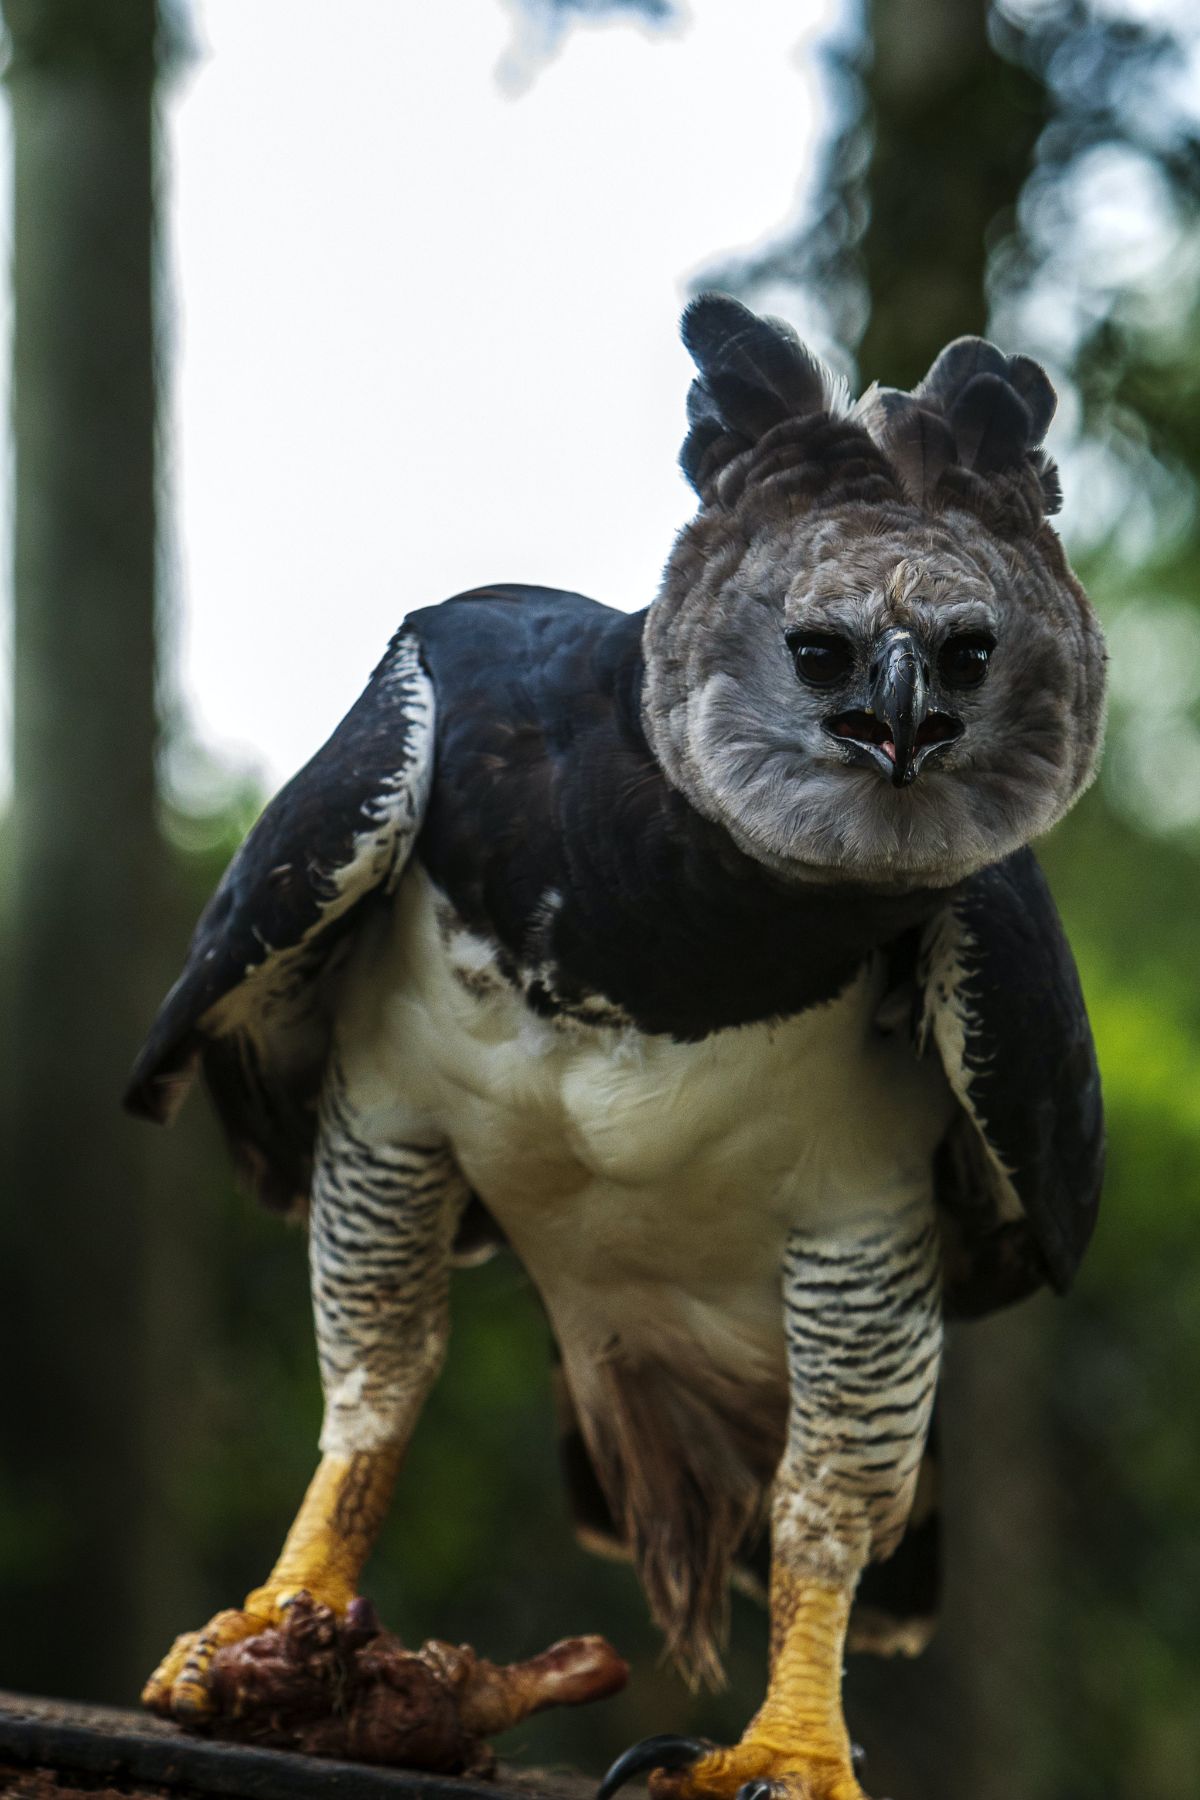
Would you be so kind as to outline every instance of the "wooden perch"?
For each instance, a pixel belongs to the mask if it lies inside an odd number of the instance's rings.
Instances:
[[[137,1712],[0,1693],[0,1795],[5,1800],[178,1800],[361,1800],[591,1800],[595,1783],[582,1777],[501,1766],[491,1781],[378,1767],[199,1737]]]

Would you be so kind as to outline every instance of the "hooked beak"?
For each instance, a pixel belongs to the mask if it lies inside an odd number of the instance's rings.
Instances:
[[[961,718],[929,708],[929,671],[922,645],[908,627],[890,627],[878,641],[869,672],[865,707],[838,715],[827,721],[827,729],[845,742],[855,760],[871,764],[887,775],[895,789],[905,788],[913,781],[931,751],[956,739],[964,730]]]
[[[922,665],[919,648],[911,631],[898,627],[886,632],[881,642],[870,689],[871,711],[890,728],[890,749],[886,739],[882,747],[893,763],[892,784],[898,788],[908,785],[916,774],[914,755],[917,733],[927,712],[927,677]]]

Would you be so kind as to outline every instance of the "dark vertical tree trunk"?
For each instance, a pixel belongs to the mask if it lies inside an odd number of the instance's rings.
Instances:
[[[863,379],[908,387],[923,375],[935,351],[958,335],[984,332],[987,318],[986,274],[989,249],[1014,212],[1044,119],[1044,97],[1030,75],[996,55],[988,39],[988,0],[873,0],[868,13],[873,56],[866,80],[873,142],[867,178],[869,215],[860,247],[870,302],[870,314],[858,353]]]
[[[951,1344],[947,1390],[948,1432],[957,1462],[947,1481],[949,1590],[947,1600],[944,1655],[964,1673],[961,1686],[968,1745],[957,1775],[974,1800],[1052,1800],[1057,1791],[1055,1751],[1064,1726],[1060,1714],[1065,1685],[1055,1663],[1055,1594],[1059,1479],[1051,1433],[1050,1376],[1058,1325],[1054,1299],[1045,1294],[1021,1307],[964,1329]]]
[[[15,801],[13,825],[12,1138],[0,1203],[4,1496],[19,1566],[8,1571],[0,1645],[0,1682],[74,1695],[129,1697],[146,1655],[140,1597],[143,1480],[144,1251],[149,1143],[117,1110],[122,1079],[150,1010],[161,857],[155,819],[155,387],[153,293],[155,0],[3,0],[12,53],[9,81],[14,131],[14,416],[16,452]]]

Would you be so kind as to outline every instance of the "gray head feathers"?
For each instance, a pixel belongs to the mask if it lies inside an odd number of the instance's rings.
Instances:
[[[874,388],[848,411],[833,384],[788,328],[719,295],[700,297],[685,314],[684,338],[698,366],[682,463],[700,493],[701,507],[679,536],[644,629],[643,725],[668,781],[751,857],[788,878],[946,888],[1048,830],[1083,789],[1095,768],[1103,721],[1104,649],[1098,623],[1046,517],[1058,495],[1041,443],[1054,411],[1054,391],[1040,366],[975,337],[952,342],[912,392]],[[913,644],[913,667],[923,669],[927,766],[910,782],[891,781],[875,689],[882,652],[898,631]]]
[[[699,369],[688,397],[689,432],[681,454],[682,467],[704,502],[736,497],[754,476],[756,451],[769,433],[776,447],[777,428],[787,425],[798,456],[811,464],[814,454],[846,458],[852,437],[882,453],[899,496],[929,507],[938,498],[969,503],[974,486],[962,474],[994,487],[1000,478],[1033,478],[1036,511],[1043,516],[1057,510],[1061,500],[1056,471],[1041,446],[1055,408],[1055,393],[1041,366],[1024,355],[1007,356],[986,340],[966,336],[945,347],[915,391],[871,387],[849,416],[840,384],[812,355],[785,322],[756,315],[728,295],[703,294],[685,311],[681,334]],[[745,480],[721,483],[734,464]],[[813,434],[824,423],[819,452]],[[779,473],[778,456],[770,459],[771,473]],[[809,420],[810,433],[796,430]]]

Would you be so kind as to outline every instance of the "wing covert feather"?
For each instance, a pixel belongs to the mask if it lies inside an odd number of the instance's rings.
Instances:
[[[272,1104],[286,1111],[283,1093],[304,1095],[303,1069],[328,1048],[328,1017],[323,990],[357,906],[372,894],[391,892],[405,865],[424,815],[432,775],[434,695],[414,634],[403,628],[394,638],[359,699],[320,750],[272,800],[236,854],[197,924],[182,973],[164,1001],[134,1068],[124,1102],[132,1112],[165,1122],[183,1099],[200,1058],[236,1153],[262,1192],[265,1176],[251,1139],[271,1135],[266,1118]]]
[[[921,1041],[934,1043],[961,1111],[939,1159],[939,1196],[960,1239],[949,1257],[950,1300],[955,1310],[972,1313],[990,1310],[1049,1280],[1060,1292],[1070,1284],[1094,1227],[1103,1175],[1104,1131],[1099,1072],[1078,974],[1051,895],[1032,852],[1025,849],[972,878],[925,931],[921,951]]]

